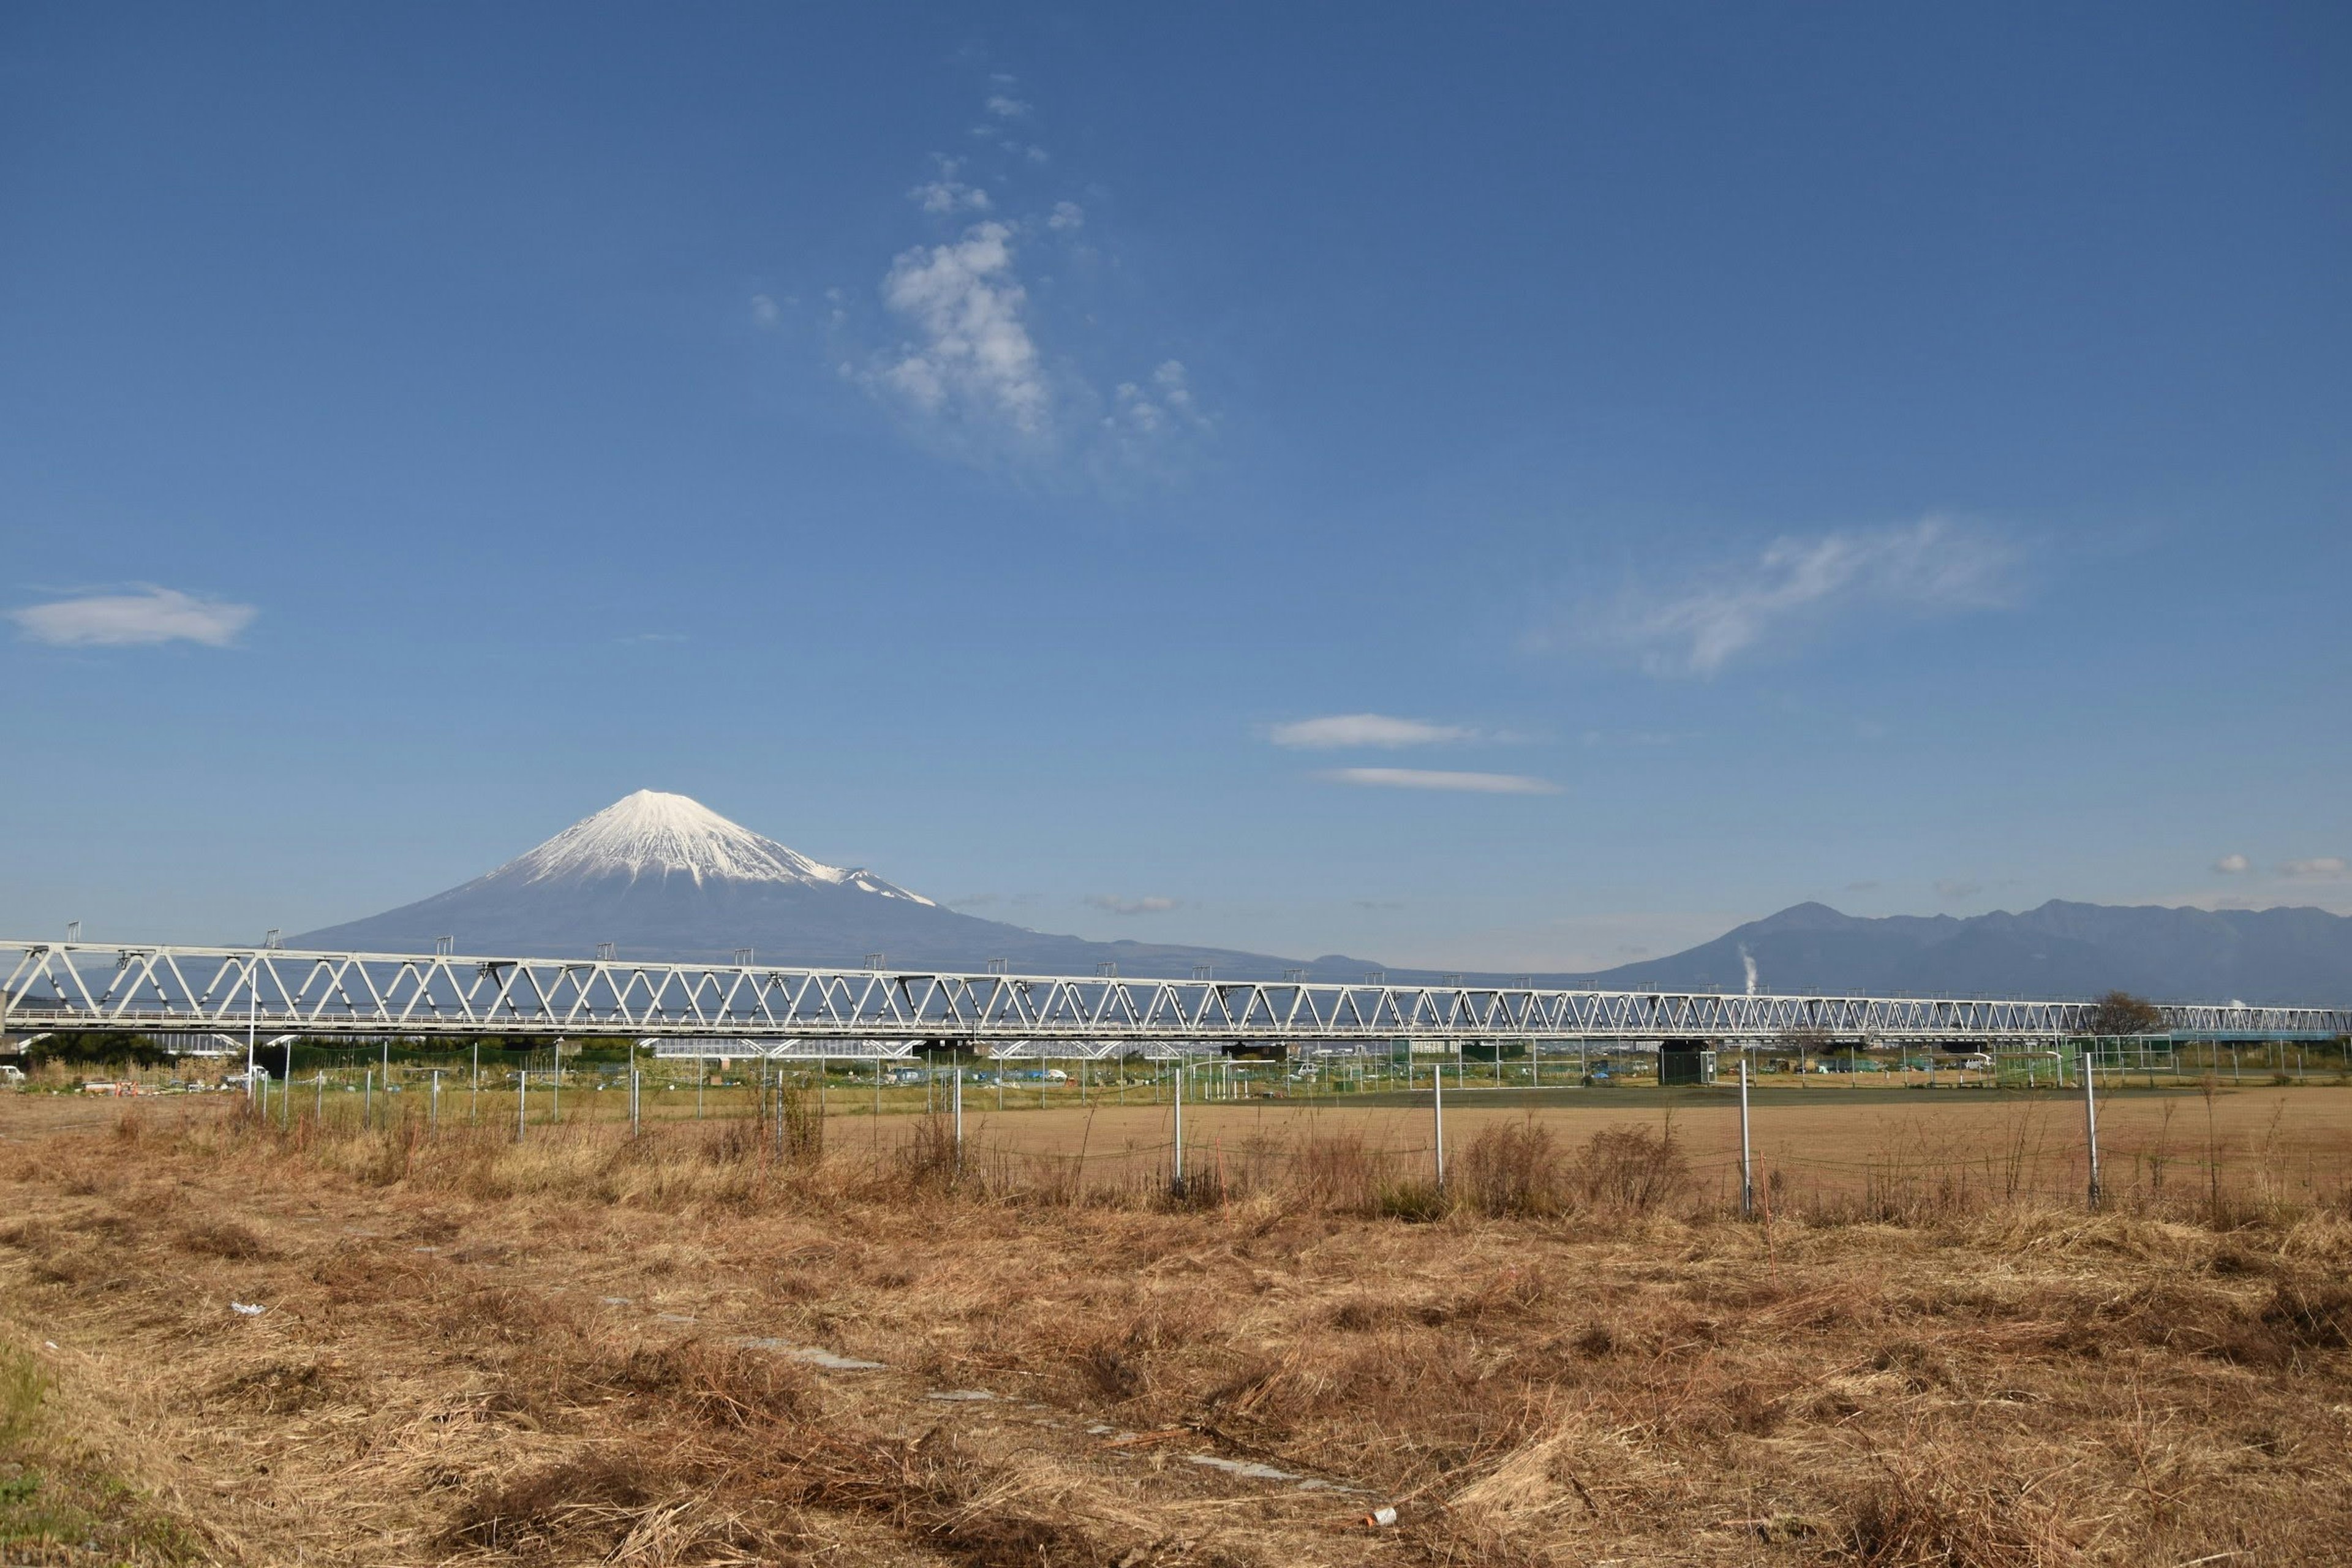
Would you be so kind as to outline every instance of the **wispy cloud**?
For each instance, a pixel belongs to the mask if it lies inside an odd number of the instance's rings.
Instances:
[[[1779,538],[1754,559],[1722,563],[1677,588],[1629,587],[1613,600],[1580,605],[1557,629],[1527,639],[1536,648],[1577,642],[1632,656],[1654,675],[1712,676],[1736,658],[1838,622],[1892,613],[1918,616],[1999,608],[2015,602],[2020,550],[1996,532],[1945,518],[1932,517],[1900,526]]]
[[[1105,895],[1092,895],[1084,900],[1092,907],[1118,916],[1137,916],[1167,912],[1181,907],[1181,900],[1160,896],[1148,896],[1138,898],[1125,898]]]
[[[1938,897],[1948,901],[1964,901],[1984,892],[1984,885],[1979,881],[1958,879],[1939,879],[1933,885]]]
[[[1333,749],[1360,747],[1399,748],[1470,741],[1478,733],[1470,728],[1368,712],[1318,717],[1273,725],[1267,735],[1276,745],[1301,749]]]
[[[2343,857],[2324,856],[2307,858],[2292,859],[2282,862],[2276,869],[2280,877],[2292,879],[2326,879],[2345,877],[2352,868]]]
[[[957,177],[962,165],[958,159],[938,158],[938,173],[932,180],[917,184],[907,194],[929,214],[952,214],[960,212],[984,212],[991,209],[992,201],[987,190],[968,184]]]
[[[60,647],[139,646],[188,641],[213,647],[228,647],[258,613],[253,606],[192,595],[177,590],[142,584],[131,592],[88,595],[16,609],[6,613],[27,640]]]
[[[1036,905],[1044,901],[1042,895],[1034,892],[1007,893],[986,891],[944,900],[945,907],[957,910],[1004,907],[1018,908]]]
[[[1009,464],[1034,478],[1117,485],[1135,477],[1166,479],[1180,471],[1216,419],[1202,405],[1183,362],[1164,357],[1147,374],[1105,374],[1087,345],[1117,338],[1092,310],[1080,321],[1075,304],[1054,307],[1083,277],[1101,277],[1101,251],[1087,233],[1088,213],[1076,199],[1024,199],[1022,187],[1049,158],[1044,148],[998,135],[1035,112],[1007,81],[996,80],[985,104],[990,123],[973,129],[983,145],[968,158],[936,155],[934,174],[908,193],[927,216],[952,223],[955,232],[898,252],[881,280],[879,299],[899,341],[885,350],[853,345],[860,328],[838,303],[831,319],[843,377],[901,413],[909,435],[944,452],[989,468]]]
[[[1318,775],[1328,781],[1357,786],[1501,795],[1550,795],[1559,793],[1559,786],[1547,780],[1521,774],[1377,767],[1356,767],[1324,771]]]
[[[754,324],[763,329],[772,329],[781,323],[781,311],[777,302],[772,298],[763,294],[754,294],[751,300],[751,314]]]
[[[1051,393],[1024,317],[1028,295],[1013,270],[1013,231],[1001,222],[974,225],[956,243],[910,249],[898,256],[883,283],[883,301],[918,333],[879,374],[879,380],[919,410],[1002,425],[1025,437],[1043,437],[1051,424]]]
[[[2252,865],[2244,854],[2231,853],[2220,858],[2212,864],[2212,871],[2226,875],[2237,875],[2248,873]]]

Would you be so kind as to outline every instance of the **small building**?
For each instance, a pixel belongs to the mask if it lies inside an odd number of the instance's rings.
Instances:
[[[1705,1040],[1668,1039],[1661,1043],[1658,1060],[1659,1084],[1663,1086],[1711,1084],[1716,1081],[1717,1053]]]

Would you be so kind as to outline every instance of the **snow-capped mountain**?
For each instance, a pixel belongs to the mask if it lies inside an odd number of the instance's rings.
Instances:
[[[587,957],[605,942],[627,958],[721,959],[748,947],[764,963],[854,964],[878,951],[893,967],[981,968],[991,958],[1031,973],[1087,973],[1108,960],[1127,974],[1186,974],[1193,964],[1212,964],[1225,977],[1274,977],[1299,961],[1191,946],[1095,942],[1040,932],[955,912],[862,868],[835,867],[800,853],[679,795],[640,790],[470,882],[384,913],[289,938],[290,945],[346,951],[427,952],[446,935],[460,953]],[[1363,966],[1355,960],[1333,960],[1352,978]]]
[[[572,826],[470,885],[625,878],[633,883],[650,877],[664,880],[681,873],[698,885],[706,881],[782,882],[846,888],[929,906],[933,901],[886,882],[862,868],[842,868],[821,863],[719,815],[688,796],[642,789]]]

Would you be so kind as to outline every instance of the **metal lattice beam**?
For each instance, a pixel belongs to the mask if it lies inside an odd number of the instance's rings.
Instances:
[[[1126,1047],[1184,1048],[1244,1041],[1330,1047],[1402,1041],[1708,1039],[1919,1042],[2060,1038],[2082,1032],[2094,1004],[2085,1001],[1560,990],[1366,981],[1359,984],[1050,976],[541,958],[348,953],[260,949],[0,942],[0,962],[12,963],[0,1000],[0,1028],[297,1032],[307,1036],[545,1037],[611,1034],[667,1040],[952,1041],[1085,1054]],[[2231,1004],[2162,1004],[2162,1031],[2182,1038],[2327,1038],[2352,1033],[2352,1007],[2248,1007]]]

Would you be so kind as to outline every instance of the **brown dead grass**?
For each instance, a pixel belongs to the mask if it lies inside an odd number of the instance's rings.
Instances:
[[[135,1560],[703,1563],[1750,1563],[1976,1565],[2338,1562],[2352,1532],[2352,1222],[2247,1152],[2221,1205],[2202,1180],[2132,1191],[2096,1216],[2000,1183],[2000,1142],[1987,1181],[1826,1190],[1740,1223],[1680,1126],[1496,1117],[1462,1139],[1444,1193],[1402,1145],[1360,1124],[1256,1139],[1237,1119],[1192,1152],[1182,1202],[1139,1160],[1079,1180],[1072,1165],[907,1118],[887,1144],[739,1122],[664,1127],[634,1142],[612,1126],[500,1134],[252,1126],[181,1109],[0,1149],[0,1302],[7,1337],[73,1400],[86,1441],[184,1528]],[[1361,1490],[1310,1489],[1194,1463],[1200,1456]],[[810,1344],[887,1367],[831,1372],[785,1352]],[[1359,1522],[1381,1503],[1400,1510],[1393,1529]]]

